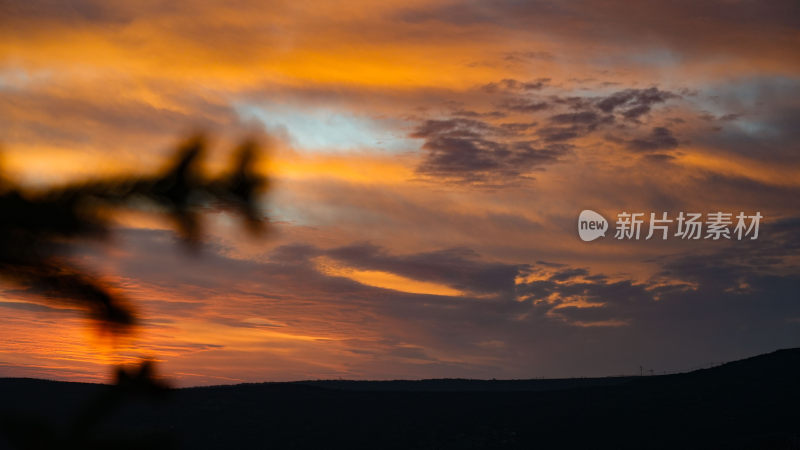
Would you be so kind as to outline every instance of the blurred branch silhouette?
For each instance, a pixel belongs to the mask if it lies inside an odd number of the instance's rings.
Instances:
[[[248,231],[255,235],[263,231],[265,224],[258,203],[259,196],[267,187],[267,180],[256,172],[257,145],[252,141],[245,141],[235,150],[233,166],[218,177],[209,177],[203,173],[200,164],[206,145],[203,137],[194,137],[181,146],[165,169],[152,175],[129,175],[86,181],[40,191],[30,190],[0,178],[0,278],[49,302],[65,302],[86,312],[104,329],[119,333],[129,330],[137,321],[128,303],[98,276],[75,264],[69,257],[69,249],[82,239],[102,239],[110,232],[115,212],[126,207],[162,211],[172,219],[180,236],[190,250],[202,243],[201,210],[211,206],[230,210],[241,218]],[[52,424],[18,417],[2,418],[0,426],[14,445],[23,448],[168,448],[174,445],[168,435],[98,441],[94,433],[102,421],[133,397],[162,398],[169,390],[169,386],[155,376],[154,362],[144,359],[137,367],[117,367],[114,382],[79,413],[64,432],[59,432]]]
[[[201,173],[200,160],[205,149],[203,137],[194,137],[179,148],[167,169],[154,175],[127,176],[83,182],[38,192],[30,191],[5,181],[0,183],[0,277],[41,296],[46,300],[67,302],[85,310],[101,324],[115,331],[123,331],[135,322],[134,314],[121,298],[95,276],[66,259],[70,244],[77,238],[102,238],[108,233],[114,208],[148,205],[163,210],[172,218],[183,241],[191,248],[197,247],[202,237],[199,207],[212,205],[232,210],[240,216],[251,233],[262,232],[264,224],[257,200],[259,193],[267,187],[266,179],[255,171],[256,145],[253,141],[244,141],[236,151],[234,165],[228,172],[217,178],[208,178]]]

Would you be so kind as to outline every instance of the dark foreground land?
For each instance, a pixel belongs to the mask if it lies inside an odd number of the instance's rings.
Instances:
[[[133,398],[111,412],[100,409],[102,417],[98,424],[81,428],[77,414],[108,390],[108,386],[25,379],[0,379],[0,448],[52,448],[319,449],[462,449],[479,448],[682,449],[687,448],[800,449],[800,349],[788,349],[689,373],[673,375],[590,379],[498,381],[444,380],[381,382],[349,382],[341,381],[251,384],[175,390],[159,402]]]

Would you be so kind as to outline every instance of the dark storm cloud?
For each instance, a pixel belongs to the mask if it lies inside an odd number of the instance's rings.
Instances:
[[[417,172],[427,176],[442,177],[464,182],[499,182],[506,183],[515,182],[517,178],[543,165],[555,162],[569,150],[568,146],[558,145],[540,145],[536,142],[515,135],[521,130],[519,126],[498,127],[482,121],[467,119],[448,119],[444,120],[428,120],[419,125],[410,137],[426,139],[422,147],[426,152],[424,159],[417,168]]]
[[[530,130],[535,128],[538,124],[537,122],[528,122],[524,123],[516,122],[510,123],[504,123],[497,125],[502,129],[507,131],[513,134],[519,134],[524,133]]]
[[[501,111],[497,111],[479,112],[471,110],[466,110],[462,109],[451,112],[454,117],[479,118],[489,118],[498,119],[506,117],[507,114]]]
[[[656,105],[662,104],[671,99],[678,99],[681,95],[653,87],[643,89],[627,89],[615,92],[606,96],[591,97],[551,95],[545,98],[520,94],[513,96],[508,96],[497,105],[509,111],[534,113],[545,110],[554,109],[562,111],[549,116],[550,121],[557,124],[571,124],[582,125],[590,127],[590,132],[600,125],[613,123],[617,118],[630,122],[629,126],[635,126],[640,118],[653,110]],[[567,111],[562,110],[567,107]]]
[[[533,113],[549,109],[551,105],[545,101],[541,101],[522,98],[511,98],[503,101],[498,104],[499,107],[507,110],[516,112]]]
[[[573,111],[552,115],[547,119],[550,125],[541,127],[537,131],[537,135],[546,141],[551,142],[557,142],[566,141],[587,135],[593,132],[603,125],[611,124],[615,121],[613,115],[600,113],[596,111],[588,110],[572,112]]]
[[[667,101],[667,100],[679,97],[676,93],[660,90],[654,86],[646,89],[629,89],[617,92],[598,101],[596,105],[602,111],[606,113],[611,113],[620,110],[623,117],[629,120],[636,120],[641,116],[651,111],[653,105]]]
[[[583,112],[559,114],[550,117],[550,121],[561,124],[577,124],[591,126],[595,126],[601,122],[601,118],[597,113],[590,111],[583,111]]]
[[[511,91],[534,91],[543,89],[551,80],[548,78],[540,78],[532,81],[524,82],[513,79],[504,79],[497,82],[488,83],[482,87],[482,90],[488,93],[504,92]]]
[[[673,149],[679,146],[679,142],[668,128],[664,127],[654,127],[649,134],[643,137],[634,139],[628,142],[628,148],[638,151],[646,152]]]
[[[428,120],[419,125],[411,135],[412,137],[427,138],[446,134],[450,137],[477,138],[487,134],[497,134],[497,130],[489,123],[477,120],[465,119],[448,119],[446,120]]]
[[[417,172],[425,176],[452,181],[492,185],[517,183],[531,171],[542,170],[544,165],[555,162],[572,149],[569,141],[609,128],[620,121],[625,123],[624,129],[633,131],[642,125],[641,119],[652,111],[655,106],[681,96],[655,87],[619,90],[606,96],[571,96],[555,95],[541,96],[528,92],[541,89],[548,80],[544,78],[533,82],[523,83],[509,78],[483,86],[481,90],[499,98],[494,106],[511,114],[531,116],[540,120],[499,123],[499,118],[506,115],[497,111],[482,113],[462,109],[450,114],[454,117],[439,119],[429,119],[420,123],[410,136],[423,139],[424,160],[417,166]],[[669,129],[657,127],[645,136],[625,141],[629,149],[640,151],[668,150],[677,147],[678,142]],[[609,137],[615,143],[620,143],[620,138]]]
[[[582,268],[574,268],[560,271],[550,277],[549,280],[554,281],[564,281],[580,276],[585,276],[589,274],[587,270]]]
[[[560,105],[569,109],[568,111],[550,115],[547,121],[551,124],[537,129],[537,134],[547,142],[563,142],[589,135],[604,126],[614,124],[617,118],[628,122],[628,128],[639,126],[639,118],[652,111],[653,106],[679,97],[677,94],[652,87],[645,89],[629,89],[618,91],[604,97],[571,97],[551,96],[548,103],[525,99],[516,99],[506,102],[507,109],[516,109],[508,106],[521,102],[521,104],[542,105],[542,109],[548,108],[552,105]],[[662,150],[677,147],[677,142],[669,129],[657,128],[648,136],[629,143],[629,148],[640,150]],[[533,108],[530,112],[539,109]]]
[[[549,117],[549,122],[557,126],[552,126],[544,127],[538,130],[538,134],[546,140],[551,142],[564,141],[587,135],[597,130],[600,126],[613,123],[615,118],[611,115],[603,114],[593,111],[580,111],[557,114]]]
[[[567,141],[588,134],[584,127],[571,126],[569,127],[544,127],[537,130],[537,134],[547,142],[556,142]]]
[[[571,110],[588,110],[594,108],[594,99],[590,97],[568,96],[551,96],[550,100],[555,104],[561,105]]]

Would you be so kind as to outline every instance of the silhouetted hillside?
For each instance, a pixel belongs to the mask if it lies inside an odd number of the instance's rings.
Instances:
[[[545,391],[569,389],[583,387],[620,385],[629,381],[634,377],[603,377],[599,378],[538,379],[510,380],[437,379],[412,380],[368,381],[338,380],[318,380],[293,382],[296,384],[352,391],[401,391],[424,392],[492,392],[507,391],[511,392],[528,391]]]
[[[230,448],[311,449],[336,448],[404,449],[525,448],[655,448],[672,449],[693,448],[800,449],[800,386],[800,349],[787,349],[711,368],[678,375],[558,380],[515,380],[511,381],[443,380],[373,382],[321,381],[252,384],[180,389],[162,402],[136,404],[110,417],[96,438],[98,445],[124,435],[146,440],[147,448],[170,447],[193,449]],[[56,437],[67,429],[82,404],[108,386],[23,379],[0,379],[4,429],[11,437],[31,432],[30,423],[51,424],[48,432]],[[45,449],[49,440],[47,436],[39,440]]]

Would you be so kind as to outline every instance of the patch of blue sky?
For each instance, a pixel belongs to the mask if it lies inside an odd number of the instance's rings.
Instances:
[[[270,192],[269,203],[264,205],[264,210],[268,212],[270,221],[277,223],[285,222],[294,226],[320,227],[339,226],[346,220],[350,221],[355,220],[365,224],[379,223],[386,218],[379,212],[341,203],[317,202],[310,204],[308,198],[298,196],[292,189],[290,185],[282,184]]]
[[[9,90],[17,88],[22,85],[26,84],[29,80],[29,77],[26,72],[18,69],[0,69],[0,90]]]
[[[45,81],[49,79],[49,73],[46,71],[39,71],[31,72],[18,67],[10,67],[0,67],[0,90],[19,90],[33,83]]]
[[[638,51],[616,52],[599,54],[588,59],[594,66],[603,67],[609,66],[613,67],[621,65],[632,65],[654,69],[658,69],[667,70],[671,68],[679,67],[683,61],[681,55],[667,48],[652,48],[648,47]]]
[[[679,66],[684,61],[680,54],[667,48],[657,48],[655,49],[649,49],[645,51],[633,52],[626,56],[628,60],[641,65],[649,67],[667,68]]]
[[[695,88],[700,95],[688,99],[698,108],[720,117],[730,114],[736,114],[740,116],[727,125],[747,135],[763,138],[775,136],[780,133],[773,122],[776,114],[780,114],[782,109],[795,102],[795,93],[800,90],[800,79],[782,76],[760,76],[729,80],[719,83],[702,85]]]
[[[238,115],[245,120],[256,120],[263,124],[268,132],[286,136],[296,150],[314,152],[333,153],[351,151],[372,151],[398,153],[418,148],[418,142],[407,137],[403,122],[397,120],[373,118],[327,108],[308,108],[282,104],[260,104],[238,103],[233,105]]]

